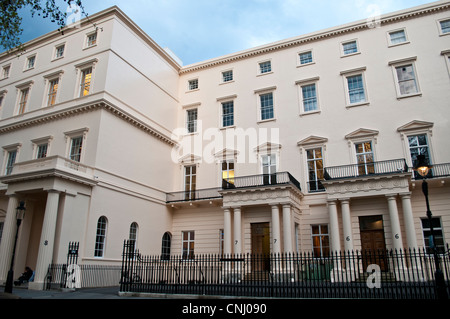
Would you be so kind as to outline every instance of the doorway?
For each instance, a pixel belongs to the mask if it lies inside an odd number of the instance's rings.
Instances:
[[[384,231],[383,220],[381,215],[376,215],[374,216],[363,216],[359,217],[360,232],[361,240],[361,247],[362,259],[364,270],[371,264],[376,264],[380,266],[382,272],[387,270],[386,253],[386,248],[384,235]]]
[[[269,223],[251,223],[251,241],[252,263],[252,271],[270,271],[270,227]]]

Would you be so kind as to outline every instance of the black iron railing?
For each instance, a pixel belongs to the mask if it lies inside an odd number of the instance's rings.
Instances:
[[[172,192],[166,194],[166,202],[168,203],[188,201],[203,200],[220,198],[223,196],[218,192],[222,188],[209,188],[207,189],[202,189],[186,191]]]
[[[450,175],[450,163],[442,163],[440,164],[434,164],[430,170],[425,178],[429,179],[430,178],[449,177]],[[413,171],[413,168],[408,169],[410,170],[414,179],[422,179],[425,177],[423,177],[419,174],[417,172]]]
[[[120,292],[245,296],[288,298],[351,298],[436,299],[436,288],[434,278],[434,259],[424,249],[337,252],[318,259],[311,253],[294,253],[261,255],[249,254],[223,256],[210,254],[196,255],[191,259],[185,259],[181,256],[171,256],[163,259],[159,256],[141,256],[127,240],[124,244]],[[450,268],[448,245],[447,250],[440,258],[442,270],[444,274],[446,289],[449,290]]]
[[[223,179],[222,189],[226,189],[256,187],[272,185],[292,184],[301,191],[300,183],[288,172],[278,172],[271,174],[263,174],[247,176],[243,176]]]
[[[398,173],[403,173],[408,172],[408,167],[405,159],[393,159],[395,160],[390,160],[346,165],[327,167],[324,168],[324,176],[325,180],[341,179],[368,176],[382,175],[386,175]]]

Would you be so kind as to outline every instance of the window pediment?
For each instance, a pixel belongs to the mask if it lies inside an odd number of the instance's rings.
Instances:
[[[261,144],[254,149],[257,153],[267,153],[273,151],[279,151],[281,148],[281,144],[268,142],[264,142],[266,143]]]
[[[379,133],[379,131],[377,130],[368,129],[364,128],[360,128],[346,135],[345,138],[348,140],[363,138],[375,138]]]
[[[328,138],[317,136],[312,135],[298,142],[297,145],[303,147],[307,146],[320,144],[324,144],[328,142]]]
[[[233,149],[229,149],[225,148],[220,151],[215,153],[214,156],[217,160],[230,159],[232,159],[236,157],[239,153],[237,150]]]
[[[197,155],[191,154],[187,154],[179,159],[179,163],[182,164],[196,164],[200,162],[202,158],[200,158],[202,157]]]
[[[417,120],[414,120],[398,128],[397,131],[402,133],[404,132],[420,130],[431,130],[432,126],[433,128],[434,123],[430,122]]]

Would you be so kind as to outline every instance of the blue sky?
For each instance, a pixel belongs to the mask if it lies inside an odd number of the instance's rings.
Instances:
[[[373,15],[387,13],[431,2],[430,0],[83,0],[83,4],[87,12],[91,15],[115,4],[162,47],[168,47],[182,60],[185,65],[201,61],[268,43],[363,19]],[[28,9],[21,11],[24,32],[21,38],[24,42],[56,29],[56,25],[37,16],[32,18]],[[67,7],[62,0],[57,0],[64,12]]]

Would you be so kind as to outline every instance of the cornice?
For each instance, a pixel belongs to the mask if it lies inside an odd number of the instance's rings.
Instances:
[[[83,105],[79,105],[45,114],[22,120],[13,123],[0,126],[0,135],[14,131],[63,119],[85,113],[102,109],[107,111],[134,126],[151,135],[172,146],[176,144],[177,142],[173,140],[168,136],[162,133],[156,129],[131,115],[122,110],[116,106],[105,100],[102,99],[97,101]]]
[[[184,74],[215,66],[240,60],[263,54],[288,48],[290,47],[321,40],[354,32],[374,28],[367,19],[352,23],[316,32],[298,37],[288,39],[251,49],[239,52],[229,55],[190,65],[181,68],[178,74]],[[412,19],[450,9],[450,1],[440,1],[434,3],[405,10],[399,11],[381,16],[380,20],[375,22],[380,25],[386,25],[404,20]]]

